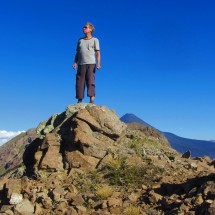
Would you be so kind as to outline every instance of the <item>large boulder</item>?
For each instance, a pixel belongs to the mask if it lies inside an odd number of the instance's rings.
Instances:
[[[92,129],[111,138],[111,139],[116,140],[122,135],[123,131],[125,131],[126,127],[126,125],[121,121],[120,121],[118,117],[114,112],[103,106],[94,106],[96,107],[88,108],[79,111],[76,116],[76,118],[81,120],[88,124]]]
[[[47,170],[62,171],[63,169],[80,168],[86,171],[97,167],[100,162],[110,151],[115,149],[119,139],[124,136],[127,127],[111,109],[110,111],[107,107],[85,104],[69,105],[64,113],[54,115],[49,119],[39,124],[37,131],[38,136],[42,139],[42,143],[35,154],[34,159],[35,157],[34,169],[36,170],[40,169]]]
[[[40,169],[59,170],[63,170],[62,154],[60,148],[61,144],[60,146],[61,139],[60,136],[56,133],[48,133],[45,137],[43,142],[40,148],[43,152],[44,153],[40,153],[40,151],[37,152],[36,157],[37,163]]]

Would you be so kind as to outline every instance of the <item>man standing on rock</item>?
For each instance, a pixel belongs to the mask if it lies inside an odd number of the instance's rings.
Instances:
[[[83,28],[83,32],[86,36],[83,38],[79,39],[77,46],[75,58],[73,65],[73,69],[76,69],[78,63],[78,68],[76,76],[76,98],[78,99],[78,103],[81,103],[84,96],[85,83],[86,83],[87,89],[87,96],[90,97],[90,103],[94,103],[95,93],[95,74],[96,68],[100,70],[100,53],[99,40],[91,35],[93,34],[93,33],[95,29],[92,23],[87,22]]]

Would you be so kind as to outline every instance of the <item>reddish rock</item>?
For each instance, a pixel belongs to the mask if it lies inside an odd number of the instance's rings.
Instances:
[[[94,169],[97,165],[99,161],[99,160],[93,157],[83,155],[81,152],[77,151],[74,151],[70,152],[66,152],[66,156],[67,160],[71,167],[77,168],[81,168],[87,171]]]
[[[53,197],[54,201],[60,201],[65,192],[63,188],[62,189],[62,185],[58,185],[52,192]]]
[[[95,211],[90,214],[92,215],[111,215],[111,213],[109,211],[105,210],[97,210],[99,211]]]
[[[73,193],[67,192],[64,197],[65,199],[69,200],[76,195]]]
[[[81,206],[76,206],[76,207],[78,214],[79,215],[87,215],[87,209],[85,207]]]
[[[156,203],[164,197],[160,195],[161,194],[155,193],[152,189],[149,193],[149,197],[148,197],[150,202],[152,203]]]
[[[76,206],[80,206],[81,205],[85,202],[81,195],[75,195],[77,196],[73,196],[71,199],[72,201],[72,205]]]
[[[107,143],[103,142],[96,138],[91,135],[93,134],[89,134],[84,131],[83,128],[76,128],[75,131],[75,138],[74,140],[75,142],[80,144],[83,151],[84,155],[88,155],[97,158],[102,158],[104,157],[109,146]]]
[[[78,192],[77,188],[72,184],[66,188],[69,190],[70,194],[71,193],[76,195]]]
[[[78,213],[73,207],[70,207],[66,209],[68,210],[65,212],[65,215],[78,215]]]
[[[67,202],[63,201],[64,202],[61,202],[56,206],[54,211],[56,215],[57,214],[65,214],[67,211],[68,206]]]
[[[111,214],[115,214],[118,215],[119,214],[123,214],[123,208],[121,207],[116,206],[118,207],[111,207],[109,210]]]
[[[114,207],[118,206],[122,207],[122,205],[123,203],[121,198],[109,198],[107,203],[108,205],[108,207]]]
[[[45,209],[48,209],[52,207],[52,200],[48,197],[44,199],[42,199],[42,204]]]
[[[61,140],[58,134],[56,133],[47,133],[40,148],[43,151],[37,151],[35,154],[35,161],[36,159],[35,169],[39,168],[40,169],[46,170],[47,169],[49,170],[62,171],[64,170],[63,165],[62,158],[63,160],[62,155],[60,152],[60,144]]]
[[[79,111],[76,116],[77,118],[86,122],[95,130],[99,132],[101,131],[110,137],[114,139],[120,137],[125,130],[127,126],[122,122],[120,121],[118,117],[114,112],[103,106],[95,106],[91,108],[87,108]]]
[[[20,194],[21,192],[21,180],[17,179],[11,179],[6,183],[7,197],[7,198],[11,198],[10,197],[13,193]]]
[[[44,145],[48,145],[48,147],[51,146],[60,146],[61,139],[59,135],[56,133],[48,133],[45,137],[44,141],[41,147],[42,148],[44,143]]]
[[[197,195],[197,196],[194,201],[194,204],[197,205],[201,205],[204,201],[203,197],[201,196],[203,195]]]
[[[129,195],[128,198],[131,202],[135,202],[139,199],[137,198],[140,198],[141,194],[139,193],[133,193]]]
[[[62,154],[61,155],[59,146],[50,146],[45,154],[44,158],[40,162],[40,168],[45,170],[46,169],[50,169],[54,170],[63,171],[64,169],[63,170]]]
[[[215,215],[215,202],[214,202],[209,206],[208,211],[209,215]]]
[[[0,179],[0,190],[3,190],[4,189],[4,185],[9,181],[9,179],[5,177],[4,177]]]
[[[44,214],[43,211],[42,206],[40,204],[36,203],[35,206],[35,214],[38,215],[43,215]]]
[[[104,209],[108,207],[107,202],[107,200],[104,200],[102,203],[102,207],[101,205],[102,209]]]

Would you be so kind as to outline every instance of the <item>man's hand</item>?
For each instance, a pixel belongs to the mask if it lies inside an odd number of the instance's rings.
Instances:
[[[72,69],[76,69],[77,68],[77,64],[78,63],[74,62],[72,67],[74,68]]]
[[[96,68],[98,69],[102,69],[101,68],[100,64],[97,64]]]

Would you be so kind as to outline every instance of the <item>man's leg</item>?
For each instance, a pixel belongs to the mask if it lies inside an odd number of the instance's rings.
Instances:
[[[76,97],[78,100],[78,102],[81,102],[84,97],[85,81],[86,69],[86,65],[78,65],[78,70],[76,76]]]
[[[87,67],[86,79],[87,89],[87,96],[90,97],[90,102],[93,103],[94,103],[95,91],[95,71],[96,67],[95,66],[97,65],[93,64],[88,64]]]

